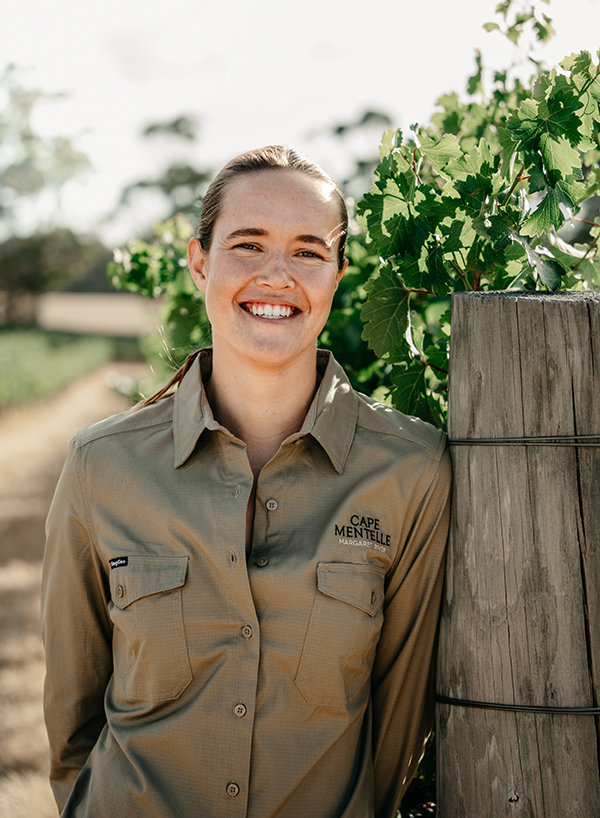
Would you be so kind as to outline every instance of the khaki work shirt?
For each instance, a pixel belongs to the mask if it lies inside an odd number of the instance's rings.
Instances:
[[[43,626],[47,657],[45,712],[51,748],[51,782],[63,817],[111,818],[392,818],[418,763],[432,719],[432,658],[440,601],[447,530],[450,468],[442,432],[355,392],[335,359],[320,351],[321,383],[301,430],[288,438],[258,476],[251,555],[245,551],[246,509],[254,480],[243,443],[215,421],[200,380],[210,376],[211,351],[205,350],[191,368],[174,396],[88,427],[76,434],[49,514],[43,585]]]

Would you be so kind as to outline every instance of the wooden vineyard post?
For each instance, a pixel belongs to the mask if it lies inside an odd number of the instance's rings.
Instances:
[[[454,498],[437,667],[438,818],[600,818],[600,718],[592,711],[599,705],[600,665],[600,293],[459,293],[452,298],[449,440],[476,442],[452,445]],[[493,705],[490,710],[464,702]],[[524,439],[515,446],[507,442],[513,438]]]

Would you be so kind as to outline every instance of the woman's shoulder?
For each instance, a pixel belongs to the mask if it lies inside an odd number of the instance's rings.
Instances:
[[[416,417],[405,414],[390,406],[365,395],[357,392],[358,402],[358,411],[357,426],[373,433],[390,437],[429,451],[434,455],[440,456],[446,447],[446,435],[431,424]]]
[[[149,430],[160,425],[171,424],[173,411],[173,399],[169,397],[149,405],[139,407],[135,406],[128,410],[114,415],[95,423],[82,428],[75,435],[72,442],[77,447],[81,447],[103,438],[133,433],[141,433],[145,430]]]

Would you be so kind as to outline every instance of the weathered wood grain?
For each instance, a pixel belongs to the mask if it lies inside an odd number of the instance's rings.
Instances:
[[[454,472],[454,501],[438,660],[437,689],[440,694],[454,698],[505,704],[563,707],[597,707],[600,678],[600,448],[536,446],[456,446],[452,448]],[[453,296],[449,434],[450,439],[600,434],[600,295],[584,293],[555,294],[466,293]],[[469,708],[452,704],[437,704],[439,817],[444,818],[502,818],[516,815],[531,818],[594,818],[600,816],[600,721],[594,715],[534,714]]]

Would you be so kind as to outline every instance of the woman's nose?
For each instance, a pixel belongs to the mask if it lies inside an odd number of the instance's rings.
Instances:
[[[258,275],[256,279],[259,284],[275,289],[288,289],[296,285],[288,267],[288,264],[283,254],[273,254],[266,262]]]

